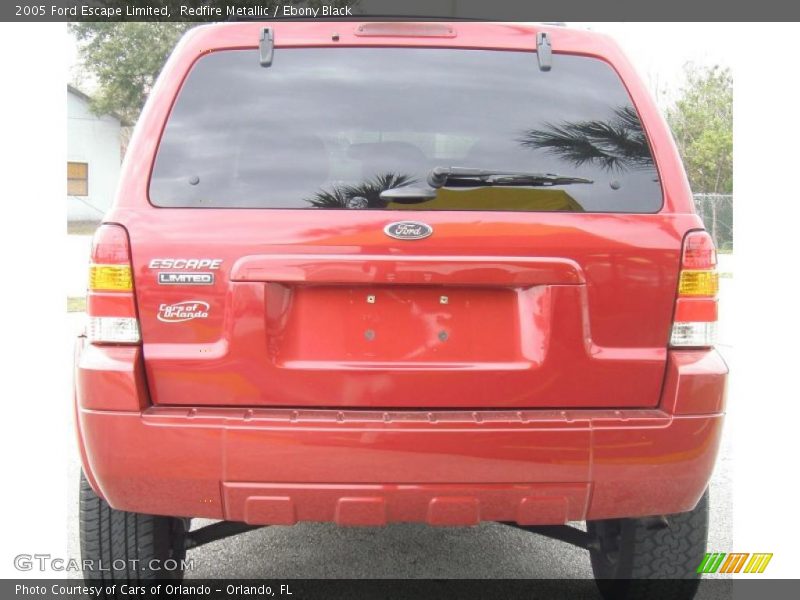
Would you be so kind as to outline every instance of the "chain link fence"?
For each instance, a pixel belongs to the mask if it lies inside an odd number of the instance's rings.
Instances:
[[[733,208],[732,204],[733,198],[732,194],[720,194],[698,193],[693,195],[697,212],[703,220],[706,228],[712,236],[718,249],[724,252],[731,252],[733,248]]]

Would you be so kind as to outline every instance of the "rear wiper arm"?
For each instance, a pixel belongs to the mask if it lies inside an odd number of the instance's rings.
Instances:
[[[490,170],[460,167],[435,167],[428,173],[427,180],[428,188],[410,185],[386,190],[380,193],[380,198],[386,201],[404,204],[413,204],[425,202],[437,198],[436,190],[445,186],[456,187],[509,186],[550,186],[576,184],[593,184],[594,180],[578,177],[570,177],[549,173],[517,172],[512,171]]]
[[[427,180],[428,185],[433,188],[439,188],[449,185],[455,187],[490,186],[549,186],[575,184],[592,184],[594,180],[578,177],[571,177],[548,173],[521,172],[479,169],[464,167],[435,167],[428,173]]]

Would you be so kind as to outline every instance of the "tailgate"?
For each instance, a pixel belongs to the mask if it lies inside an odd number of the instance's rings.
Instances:
[[[397,241],[384,235],[389,213],[326,212],[323,225],[296,211],[217,211],[161,210],[171,225],[170,236],[159,236],[142,225],[130,225],[146,372],[154,404],[326,407],[417,408],[520,407],[655,407],[662,384],[683,231],[695,221],[688,215],[614,215],[417,213],[435,232],[428,239]],[[197,233],[213,212],[214,227],[200,244]]]

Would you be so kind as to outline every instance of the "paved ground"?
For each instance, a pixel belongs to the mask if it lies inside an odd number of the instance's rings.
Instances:
[[[466,529],[443,529],[412,525],[397,525],[384,528],[338,528],[332,525],[302,524],[294,527],[274,527],[257,530],[190,551],[189,558],[194,558],[195,570],[187,576],[193,578],[222,577],[313,578],[583,578],[592,577],[587,552],[499,524],[488,524]],[[712,515],[709,548],[715,551],[730,552],[732,528],[731,465],[732,444],[726,434],[711,486]],[[68,500],[71,512],[69,522],[70,556],[79,557],[77,518],[77,485],[79,469],[77,454],[72,448],[74,459],[69,476]],[[730,308],[724,301],[731,293],[733,279],[723,279],[721,296],[720,349],[728,362],[733,363]],[[729,597],[725,587],[702,588],[700,598]],[[79,330],[84,315],[72,312],[69,316],[70,332]],[[729,410],[737,410],[735,390],[729,390]],[[72,337],[64,348],[71,353]]]

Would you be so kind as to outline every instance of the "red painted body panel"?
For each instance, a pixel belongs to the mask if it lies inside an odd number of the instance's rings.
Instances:
[[[131,140],[115,205],[105,221],[124,225],[129,235],[142,345],[133,347],[96,346],[80,341],[76,361],[76,405],[84,467],[94,488],[116,508],[139,512],[284,524],[313,519],[362,526],[407,521],[460,526],[492,519],[530,524],[679,512],[691,509],[707,485],[719,442],[727,369],[715,351],[668,351],[684,234],[703,225],[693,211],[690,191],[669,131],[632,68],[613,42],[602,36],[568,29],[473,23],[455,24],[455,37],[357,36],[355,23],[273,23],[277,47],[340,46],[425,46],[533,51],[537,30],[552,31],[553,50],[605,59],[623,79],[644,125],[665,192],[659,214],[582,214],[469,211],[339,211],[154,208],[147,199],[148,182],[161,131],[185,75],[199,56],[218,49],[255,47],[261,23],[240,23],[197,28],[181,42],[157,82]],[[167,257],[219,259],[214,285],[195,288],[158,285],[150,260]],[[436,234],[413,242],[391,240],[382,231],[391,220],[424,220]],[[175,324],[159,320],[160,306],[194,301],[208,303],[208,317]],[[97,297],[104,310],[114,311],[113,300]]]
[[[322,224],[306,211],[260,211],[214,210],[158,209],[157,221],[150,210],[126,213],[123,220],[130,234],[147,373],[154,404],[180,405],[446,407],[654,407],[663,381],[683,232],[697,226],[696,215],[636,215],[419,212],[407,216],[425,219],[438,233],[424,241],[388,244],[382,229],[392,217],[373,212],[328,211]],[[215,285],[200,290],[156,285],[150,260],[162,256],[218,257],[222,262]],[[208,317],[173,326],[155,318],[161,304],[200,299],[212,305]],[[165,221],[171,229],[168,241],[158,234]],[[456,301],[433,307],[442,294]],[[196,234],[212,218],[214,230]],[[373,342],[363,339],[367,329],[376,332]],[[367,295],[376,295],[376,304],[367,305]]]
[[[691,509],[704,490],[711,473],[720,439],[727,368],[714,350],[670,352],[670,376],[658,409],[606,410],[382,411],[140,407],[144,383],[136,374],[142,371],[138,349],[99,348],[80,342],[77,363],[77,412],[84,466],[100,492],[116,508],[141,512],[283,524],[300,520],[328,520],[351,525],[415,520],[435,524],[469,524],[476,520],[507,520],[528,523],[557,523],[573,520],[673,513]],[[367,507],[347,504],[351,498],[368,498]],[[454,504],[449,508],[431,508],[441,502]]]

